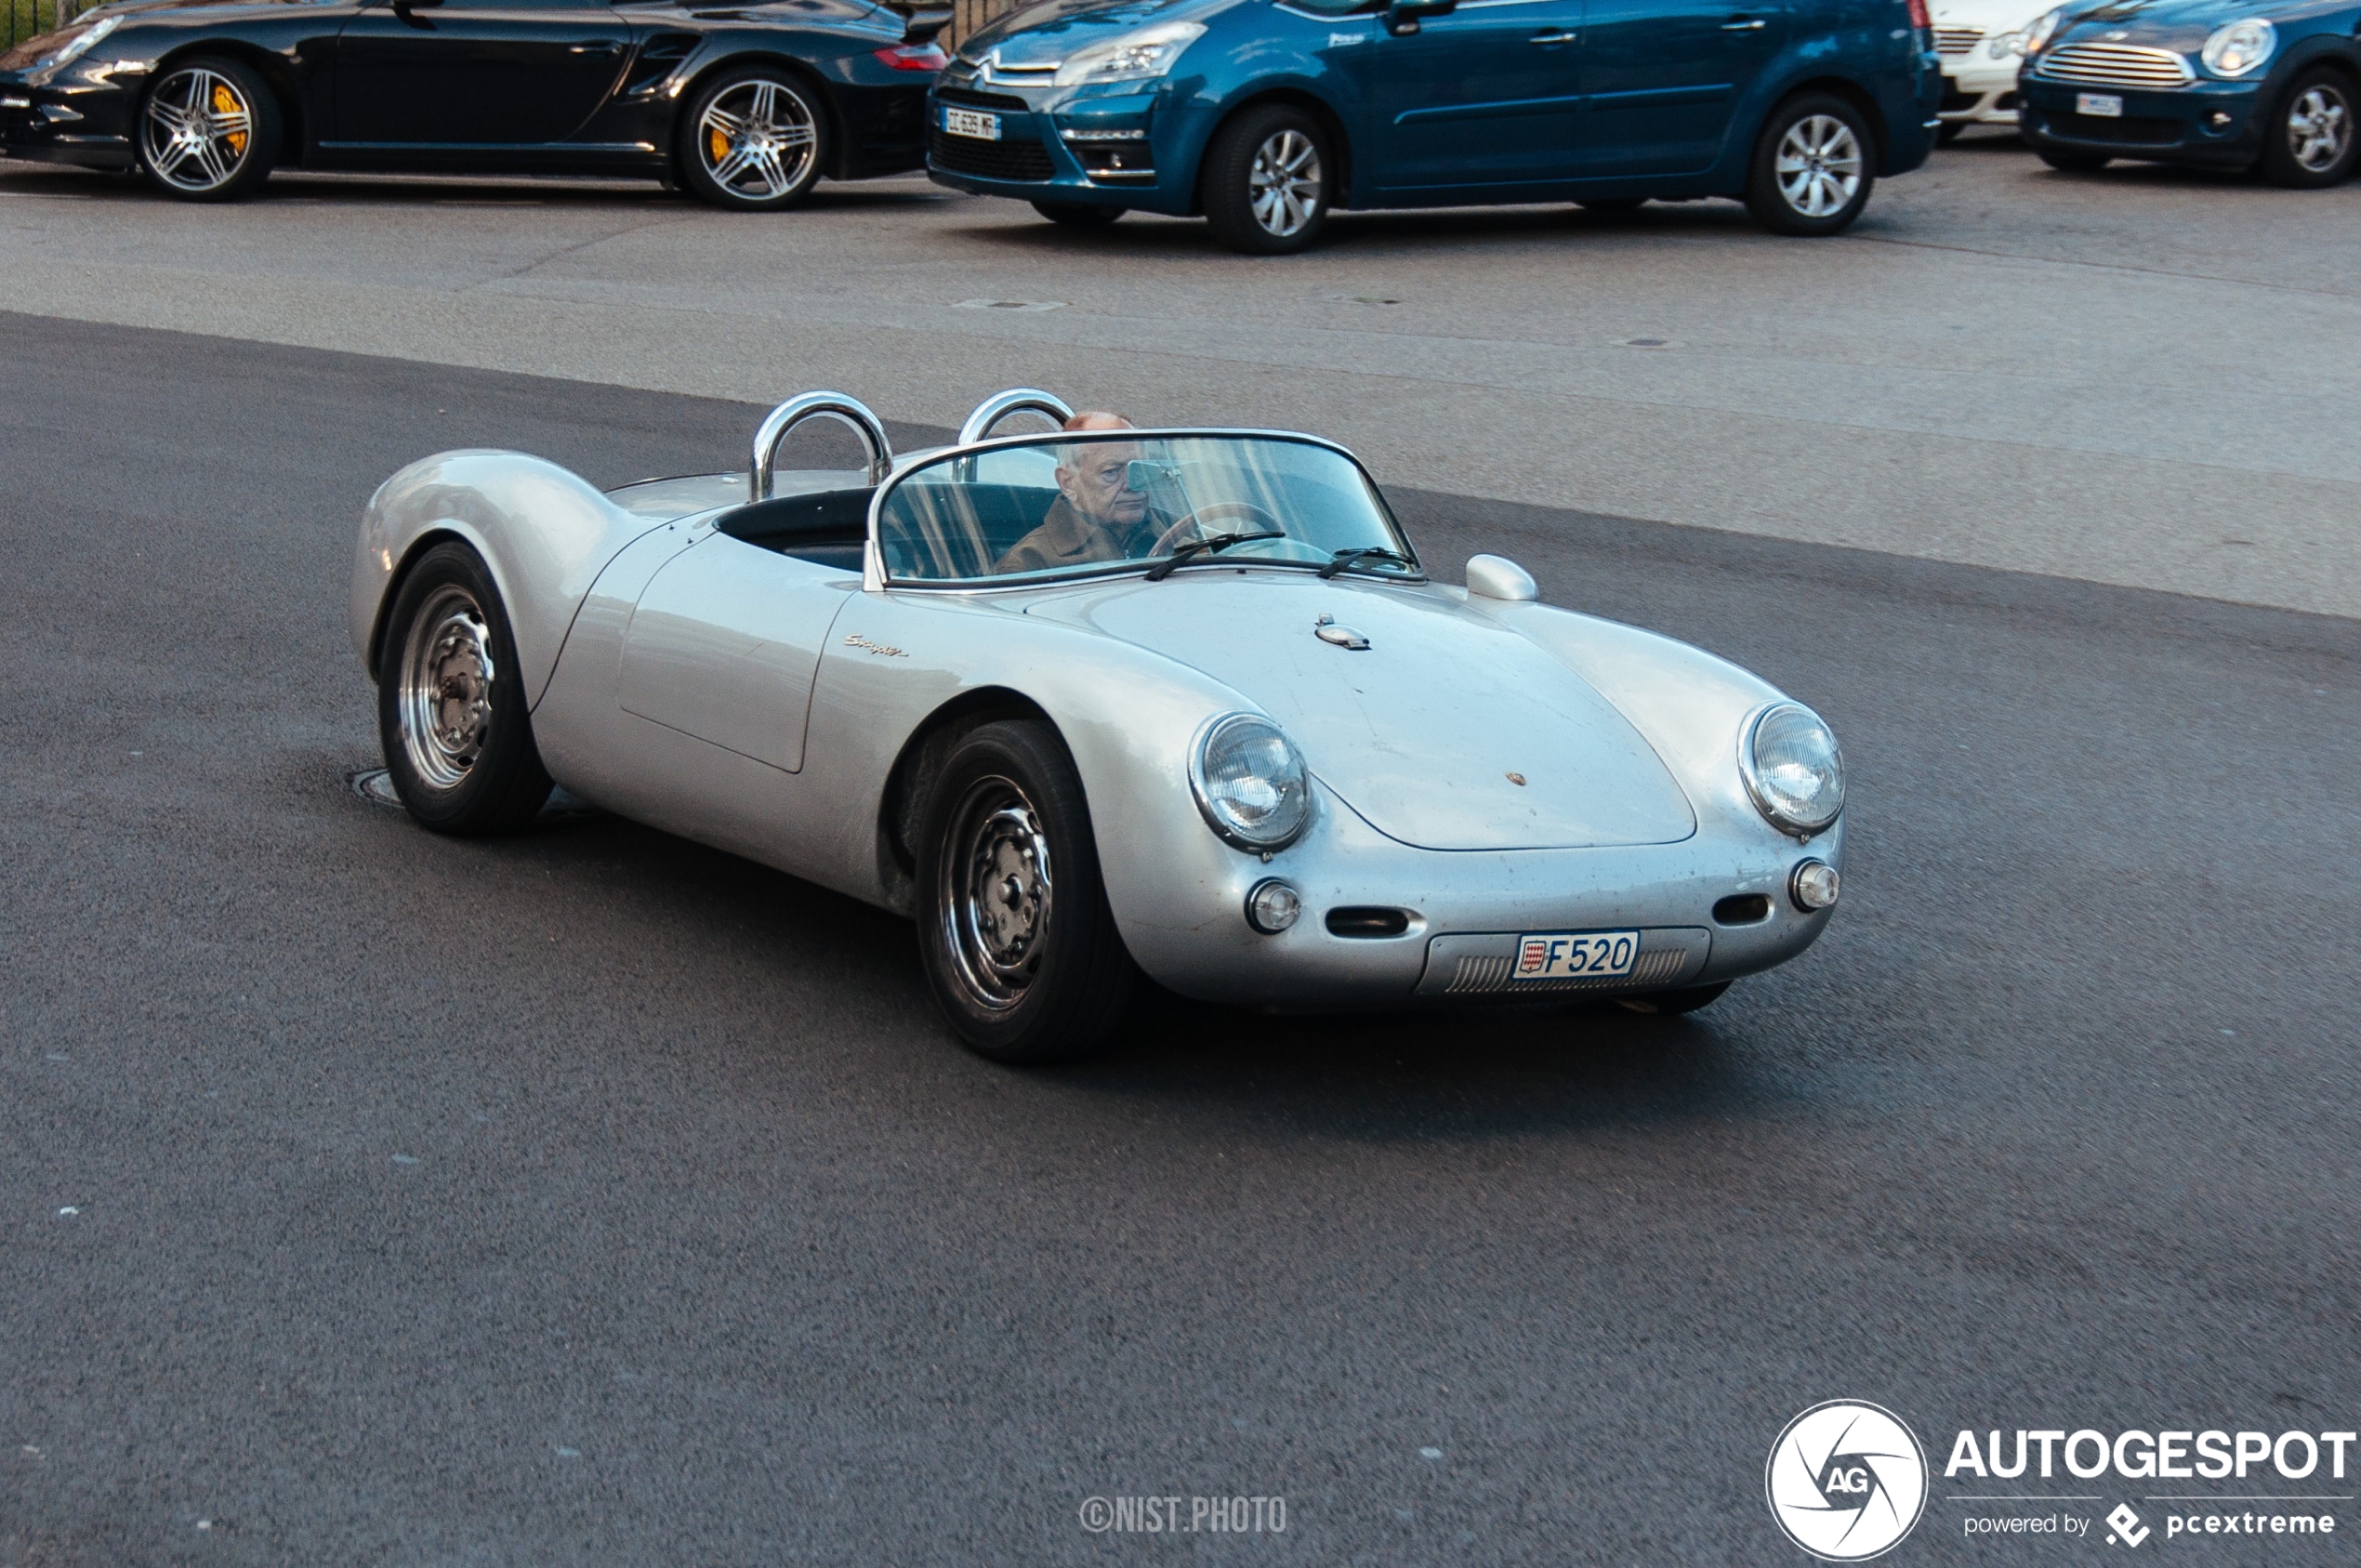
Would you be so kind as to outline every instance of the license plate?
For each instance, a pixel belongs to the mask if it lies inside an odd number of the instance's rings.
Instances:
[[[1512,980],[1521,981],[1569,978],[1606,978],[1629,974],[1636,960],[1641,933],[1634,931],[1526,934],[1521,938]]]
[[[947,107],[944,111],[944,129],[948,134],[976,138],[995,140],[1000,139],[1000,120],[997,114]]]
[[[2123,112],[2122,98],[2117,95],[2082,93],[2077,97],[2077,112],[2084,115],[2101,117],[2120,117]]]

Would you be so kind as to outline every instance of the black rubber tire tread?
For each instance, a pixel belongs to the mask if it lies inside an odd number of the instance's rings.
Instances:
[[[1128,209],[1080,204],[1033,202],[1032,205],[1039,216],[1053,223],[1079,230],[1100,229],[1111,225],[1125,216]]]
[[[1696,1011],[1718,1000],[1730,987],[1731,982],[1725,981],[1711,984],[1648,994],[1618,1000],[1620,1006],[1634,1012],[1654,1016],[1678,1016]]]
[[[1766,231],[1792,237],[1821,238],[1839,234],[1856,221],[1873,192],[1878,143],[1860,110],[1849,100],[1830,94],[1806,92],[1786,99],[1765,117],[1749,161],[1745,201],[1751,216]],[[1815,114],[1827,114],[1846,121],[1865,155],[1865,168],[1854,196],[1838,213],[1820,219],[1796,212],[1778,188],[1774,166],[1778,143],[1795,121]]]
[[[2287,117],[2305,89],[2325,83],[2335,87],[2344,97],[2349,125],[2361,112],[2361,93],[2351,75],[2326,64],[2306,68],[2292,80],[2274,106],[2264,132],[2262,154],[2255,169],[2271,185],[2292,190],[2323,189],[2341,183],[2353,175],[2357,161],[2361,161],[2361,125],[2349,130],[2347,146],[2342,155],[2325,171],[2310,171],[2295,161],[2286,135]]]
[[[2109,155],[2037,147],[2038,156],[2049,166],[2062,172],[2080,174],[2097,173],[2105,168],[2112,160]]]
[[[1087,801],[1071,756],[1054,726],[1041,719],[1009,719],[983,724],[957,741],[931,783],[920,821],[916,872],[918,938],[922,967],[948,1021],[970,1049],[990,1061],[1014,1066],[1078,1061],[1101,1048],[1122,1013],[1137,973],[1106,901]],[[962,987],[948,943],[940,892],[940,866],[951,816],[973,781],[994,774],[1009,778],[1031,798],[1049,841],[1055,896],[1042,963],[1022,998],[1006,1013],[993,1013],[973,1004]]]
[[[1301,252],[1318,242],[1326,230],[1338,166],[1329,136],[1312,114],[1290,104],[1267,104],[1237,114],[1216,132],[1204,156],[1199,174],[1200,206],[1216,239],[1228,249],[1249,255],[1279,255]],[[1313,217],[1295,236],[1272,236],[1253,217],[1248,181],[1255,154],[1268,138],[1288,127],[1303,133],[1316,149],[1322,173],[1320,191]]]
[[[282,108],[272,87],[248,65],[228,57],[202,56],[176,60],[157,76],[140,100],[132,127],[133,158],[151,188],[176,200],[202,203],[232,201],[252,193],[267,180],[280,159],[284,135]],[[148,99],[161,83],[181,69],[210,69],[231,81],[252,107],[252,141],[242,167],[229,181],[210,191],[194,192],[172,185],[148,168],[144,152]]]
[[[783,68],[748,66],[725,72],[700,88],[675,124],[672,175],[681,189],[703,203],[719,209],[745,213],[779,212],[800,204],[828,169],[836,152],[831,104],[825,95],[806,77]],[[784,195],[753,201],[724,189],[708,176],[694,142],[703,114],[716,98],[735,87],[756,80],[770,81],[790,90],[811,110],[814,133],[813,158],[802,180]]]
[[[431,831],[456,837],[485,837],[516,831],[534,820],[554,786],[537,752],[509,623],[489,570],[471,547],[454,541],[436,545],[418,560],[405,578],[385,622],[378,659],[378,717],[382,751],[396,791],[412,818]],[[402,662],[410,628],[429,593],[447,584],[465,588],[482,611],[494,647],[493,731],[481,755],[455,786],[441,790],[418,776],[409,760],[399,729],[398,707]]]

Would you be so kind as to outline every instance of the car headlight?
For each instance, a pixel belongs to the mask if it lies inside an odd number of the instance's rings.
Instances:
[[[1258,714],[1232,713],[1216,717],[1201,730],[1191,755],[1190,782],[1199,810],[1214,831],[1230,844],[1251,852],[1269,853],[1285,848],[1299,837],[1309,820],[1310,799],[1308,771],[1299,751],[1277,725]]]
[[[1987,54],[1994,59],[2001,59],[2024,54],[2025,34],[2022,31],[2006,33],[1994,36],[1986,46]]]
[[[40,63],[46,66],[63,65],[78,59],[117,28],[123,20],[119,15],[98,20]]]
[[[2064,17],[2064,10],[2061,7],[2047,13],[2033,23],[2022,34],[2021,52],[2026,59],[2038,54],[2055,33]]]
[[[1777,829],[1800,837],[1810,837],[1834,823],[1843,808],[1845,786],[1841,753],[1832,731],[1819,717],[1799,704],[1782,702],[1761,707],[1741,730],[1738,764],[1748,793],[1761,812]]]
[[[1057,86],[1100,82],[1152,79],[1167,75],[1182,52],[1207,30],[1203,22],[1169,21],[1141,29],[1082,48],[1061,63],[1052,80]]]
[[[2236,77],[2247,74],[2264,65],[2275,48],[2275,28],[2269,20],[2247,19],[2226,24],[2210,34],[2203,47],[2200,58],[2208,69],[2219,76]]]

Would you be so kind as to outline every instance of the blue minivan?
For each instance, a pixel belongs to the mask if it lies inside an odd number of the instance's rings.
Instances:
[[[1767,229],[1790,235],[1832,235],[1858,217],[1877,178],[1918,168],[1932,146],[1943,80],[1924,0],[1044,0],[1010,13],[968,37],[930,94],[930,170],[937,181],[967,191],[1028,200],[1049,219],[1075,226],[1104,225],[1130,209],[1205,217],[1222,243],[1249,253],[1288,253],[1314,243],[1329,210],[1571,201],[1612,211],[1655,200],[1737,197]]]

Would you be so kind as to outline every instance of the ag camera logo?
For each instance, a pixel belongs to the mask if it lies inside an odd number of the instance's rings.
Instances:
[[[1837,1400],[1815,1405],[1792,1419],[1774,1441],[1766,1468],[1766,1494],[1773,1516],[1791,1542],[1823,1561],[1847,1562],[1873,1559],[1905,1539],[1920,1518],[1927,1499],[1929,1469],[1923,1450],[1907,1426],[1889,1411],[1866,1402]]]

